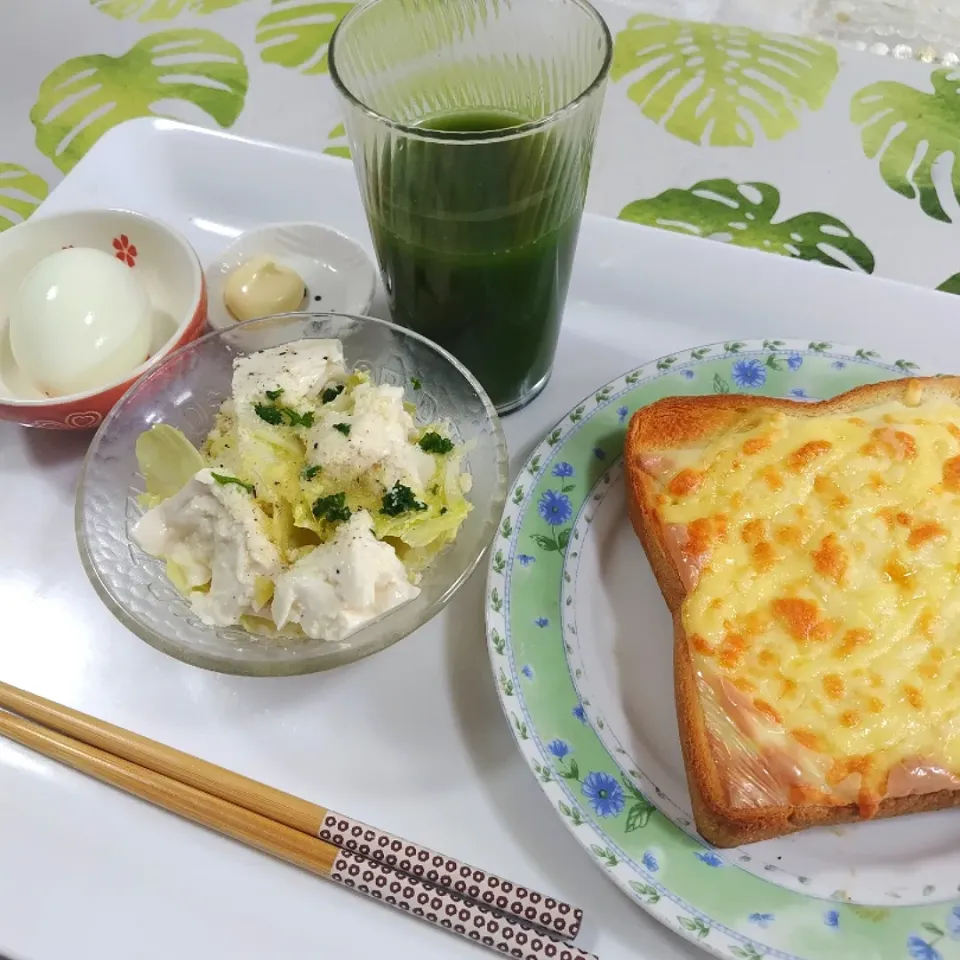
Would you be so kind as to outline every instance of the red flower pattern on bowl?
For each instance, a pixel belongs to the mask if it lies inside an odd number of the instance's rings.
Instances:
[[[162,223],[140,214],[121,210],[89,210],[43,217],[42,213],[0,235],[0,419],[44,429],[76,430],[97,428],[112,407],[136,380],[162,360],[166,355],[199,337],[206,327],[207,295],[203,271],[196,252],[181,235]],[[153,306],[154,337],[150,357],[121,381],[90,391],[63,397],[45,397],[23,380],[13,361],[6,329],[9,305],[24,275],[43,257],[67,247],[92,247],[112,254],[132,268],[137,266]]]
[[[126,234],[121,234],[120,236],[113,239],[112,246],[116,252],[115,257],[124,262],[131,268],[135,266],[138,253],[137,247],[130,242]]]

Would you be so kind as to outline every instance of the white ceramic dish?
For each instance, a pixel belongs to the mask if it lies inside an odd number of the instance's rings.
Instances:
[[[206,271],[209,291],[208,321],[212,329],[222,329],[235,325],[236,321],[224,305],[224,291],[228,278],[241,265],[261,255],[273,257],[281,264],[295,271],[304,281],[307,290],[304,300],[296,309],[364,315],[368,311],[377,287],[377,271],[371,259],[357,243],[338,231],[316,222],[289,222],[272,224],[250,230],[240,235]]]
[[[541,786],[575,836],[631,898],[663,922],[721,957],[773,956],[801,960],[904,956],[912,937],[930,946],[932,929],[960,929],[957,853],[960,848],[960,815],[956,810],[806,831],[732,849],[714,850],[696,834],[680,746],[673,693],[673,624],[627,513],[621,450],[631,413],[664,396],[737,392],[802,400],[827,398],[861,385],[923,372],[911,359],[833,343],[768,338],[722,342],[680,351],[623,374],[579,402],[535,450],[518,477],[491,554],[486,610],[491,657],[505,710]]]
[[[87,581],[72,536],[74,493],[86,440],[0,426],[1,483],[0,594],[4,616],[0,677],[163,741],[581,905],[589,918],[578,942],[604,960],[697,960],[705,955],[652,920],[609,883],[550,810],[515,745],[498,705],[484,644],[482,578],[474,577],[441,615],[397,646],[361,663],[312,677],[259,680],[226,677],[189,667],[136,642],[102,605]],[[0,741],[0,852],[8,869],[0,871],[0,954],[30,960],[115,960],[219,957],[262,960],[265,944],[285,960],[398,958],[425,960],[477,960],[477,950],[177,820]],[[948,295],[587,215],[583,223],[554,376],[537,401],[503,421],[515,473],[536,443],[581,399],[633,367],[678,350],[734,337],[843,340],[938,369],[943,355],[960,355],[957,300]],[[138,120],[107,133],[47,200],[46,213],[87,207],[93,202],[142,210],[178,226],[209,265],[238,233],[276,220],[320,219],[371,248],[352,168],[343,161],[189,128],[164,120]],[[945,958],[954,940],[936,945]]]
[[[58,429],[88,429],[97,426],[134,380],[173,350],[200,336],[206,321],[206,293],[204,277],[197,255],[184,236],[158,219],[124,209],[80,210],[58,215],[40,214],[0,235],[0,418],[35,427]],[[150,357],[121,379],[91,390],[64,396],[48,397],[31,384],[18,368],[11,350],[7,325],[10,305],[26,273],[43,258],[65,247],[90,247],[109,253],[138,273],[152,305]]]

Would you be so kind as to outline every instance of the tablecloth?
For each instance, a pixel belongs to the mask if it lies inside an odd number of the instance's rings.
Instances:
[[[930,287],[960,288],[960,253],[955,244],[960,174],[954,160],[960,150],[960,73],[954,73],[960,49],[960,11],[926,0],[602,0],[598,3],[615,36],[615,53],[588,202],[594,212],[844,268],[866,271]],[[0,31],[0,230],[24,219],[106,130],[128,118],[158,113],[243,134],[348,156],[326,58],[326,43],[351,2],[312,0],[6,0]]]

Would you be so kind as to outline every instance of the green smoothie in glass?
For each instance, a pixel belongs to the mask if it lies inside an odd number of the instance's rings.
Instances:
[[[413,329],[449,350],[475,375],[501,413],[532,400],[550,377],[584,202],[602,89],[609,62],[609,36],[598,15],[582,0],[388,0],[367,0],[344,19],[330,47],[331,75],[347,102],[346,124],[393,321]],[[542,16],[550,16],[554,35],[573,30],[574,40],[545,46]],[[530,33],[529,49],[506,54],[536,21],[541,29]]]
[[[384,215],[369,217],[393,320],[430,338],[458,357],[480,381],[496,406],[502,407],[540,387],[551,370],[579,227],[580,215],[572,215],[559,224],[538,224],[535,211],[543,202],[539,192],[559,189],[548,182],[530,191],[531,143],[525,139],[475,143],[458,151],[456,176],[444,176],[441,167],[449,154],[445,145],[438,150],[432,141],[409,140],[394,159],[391,170],[395,189],[409,189],[408,196],[426,195],[418,205],[381,206]],[[481,134],[517,126],[519,121],[508,114],[473,111],[426,119],[420,126],[434,131]]]

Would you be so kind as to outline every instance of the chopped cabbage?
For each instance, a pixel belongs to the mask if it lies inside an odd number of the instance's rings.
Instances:
[[[146,491],[137,499],[143,507],[149,508],[176,494],[196,473],[207,465],[200,453],[182,432],[166,424],[157,424],[138,437],[135,448],[138,464],[145,481]]]
[[[386,490],[370,471],[346,483],[307,461],[307,426],[267,423],[251,410],[237,411],[232,400],[224,402],[200,453],[181,432],[167,425],[155,426],[138,438],[136,452],[147,490],[139,501],[148,508],[175,494],[197,472],[206,466],[252,485],[256,502],[263,512],[263,532],[276,547],[284,563],[291,564],[334,535],[338,521],[313,513],[318,500],[341,495],[350,512],[366,509],[374,519],[373,534],[392,545],[414,581],[453,539],[472,508],[464,493],[469,477],[463,470],[464,446],[456,446],[448,453],[432,453],[437,470],[427,489],[413,491],[417,507],[393,517],[382,512]],[[353,390],[370,379],[365,373],[350,374],[342,391],[322,407],[349,415],[353,409]],[[265,608],[272,598],[273,582],[266,578],[256,586],[256,611]],[[168,576],[182,594],[192,590],[181,572],[169,563]],[[444,424],[434,424],[418,430],[410,442],[415,443],[427,433],[449,434]],[[409,414],[411,405],[403,404]]]

